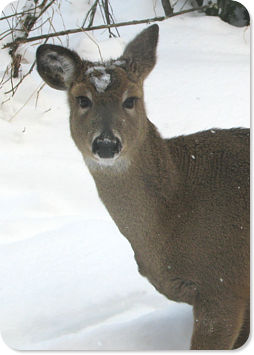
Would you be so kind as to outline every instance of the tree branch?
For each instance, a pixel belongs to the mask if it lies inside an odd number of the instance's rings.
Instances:
[[[141,20],[136,20],[127,22],[123,22],[106,25],[101,25],[84,28],[77,28],[61,31],[28,38],[19,38],[12,42],[7,43],[1,48],[7,48],[11,47],[15,44],[26,43],[48,38],[73,34],[86,31],[90,31],[104,29],[114,28],[133,25],[148,23],[164,21],[172,17],[178,16],[184,14],[196,11],[206,10],[210,6],[206,5],[201,7],[189,9],[174,13],[168,16],[156,17],[152,18],[148,18]]]
[[[29,10],[24,11],[15,13],[13,14],[1,17],[0,16],[0,21],[3,20],[10,19],[8,18],[14,17],[28,13],[32,12],[33,11],[34,11],[39,8],[43,8],[43,5],[44,7],[46,1],[44,0],[43,0],[41,4]]]
[[[171,16],[169,15],[173,14],[173,10],[170,3],[170,0],[161,0],[162,5],[166,16]]]
[[[110,25],[111,23],[110,18],[109,5],[108,0],[104,0],[103,2],[102,0],[102,4],[104,8],[104,11],[107,25]],[[113,35],[114,38],[114,34],[112,33],[110,27],[109,29],[109,35],[110,39]]]
[[[90,17],[88,27],[91,27],[93,23],[97,7],[98,1],[100,0],[95,0],[94,4],[92,6],[88,12],[87,13],[85,19],[84,19],[82,24],[82,28],[84,27],[87,20],[90,15]]]
[[[25,10],[24,11],[19,23],[17,23],[16,28],[13,29],[13,33],[16,38],[12,43],[10,47],[9,53],[12,58],[12,77],[17,78],[19,74],[19,70],[22,58],[20,54],[17,54],[17,50],[19,46],[20,42],[18,40],[27,38],[29,34],[36,22],[55,1],[56,0],[51,0],[46,6],[47,0],[45,0],[41,3],[40,8],[41,10],[39,14],[36,14],[36,11],[31,11],[31,9]],[[38,0],[34,0],[35,4]]]

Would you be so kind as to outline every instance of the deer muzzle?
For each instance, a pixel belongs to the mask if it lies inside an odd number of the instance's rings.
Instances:
[[[113,132],[109,131],[103,131],[99,136],[95,137],[95,138],[92,143],[92,151],[94,155],[98,156],[103,159],[107,159],[116,157],[120,152],[122,148],[122,145],[120,139],[113,134]]]

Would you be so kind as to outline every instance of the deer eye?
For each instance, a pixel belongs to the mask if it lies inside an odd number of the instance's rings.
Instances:
[[[128,98],[124,101],[122,105],[123,105],[124,108],[128,109],[132,109],[134,106],[135,102],[137,98],[135,97],[130,97]]]
[[[79,96],[75,99],[77,99],[77,101],[81,108],[88,108],[92,106],[92,101],[86,96]]]

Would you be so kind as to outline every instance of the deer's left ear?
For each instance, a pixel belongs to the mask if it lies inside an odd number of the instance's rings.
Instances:
[[[50,86],[56,89],[61,90],[67,90],[73,80],[74,81],[76,79],[82,67],[82,61],[76,52],[72,51],[68,49],[57,45],[46,44],[40,46],[37,51],[36,55],[37,65],[37,69],[40,75],[45,82]]]
[[[121,58],[123,59],[127,59],[127,63],[129,63],[129,67],[128,69],[135,73],[139,77],[144,80],[153,68],[156,62],[156,50],[158,39],[159,30],[159,26],[156,24],[151,26],[144,30],[138,35],[127,45]]]

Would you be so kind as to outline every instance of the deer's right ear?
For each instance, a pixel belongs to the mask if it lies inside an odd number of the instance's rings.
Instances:
[[[37,69],[40,75],[45,82],[50,86],[56,89],[61,90],[67,90],[70,85],[72,81],[76,79],[82,67],[82,61],[77,53],[66,48],[56,45],[46,44],[40,46],[37,50],[36,56],[37,64]]]

